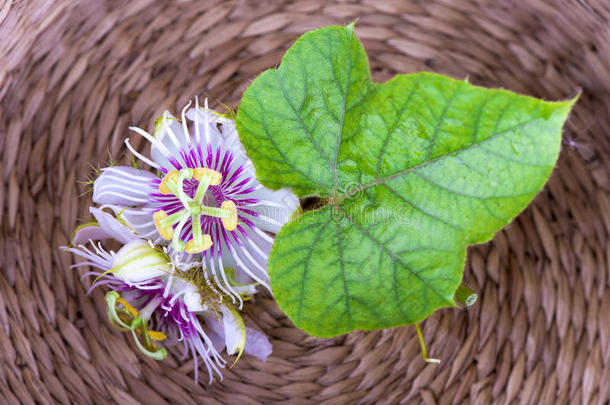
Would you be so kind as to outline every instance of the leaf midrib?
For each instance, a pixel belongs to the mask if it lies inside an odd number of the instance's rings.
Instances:
[[[423,278],[409,266],[399,257],[397,256],[378,240],[365,229],[363,228],[350,216],[340,207],[338,207],[339,211],[348,219],[353,226],[357,229],[365,236],[377,245],[378,248],[391,258],[393,263],[398,263],[404,268],[411,274],[421,281],[424,285],[432,291],[450,306],[451,302],[446,301],[447,298],[433,286],[427,280]]]
[[[484,143],[492,140],[499,136],[504,135],[515,130],[524,128],[524,127],[542,119],[543,118],[537,117],[496,133],[485,139],[476,143],[472,143],[465,147],[423,162],[399,172],[382,178],[379,178],[371,182],[356,188],[351,191],[340,196],[334,196],[334,200],[337,204],[347,198],[371,187],[382,184],[390,180],[410,173],[452,155],[457,155],[472,148],[477,147]],[[523,162],[519,162],[525,165],[535,166],[534,165]]]
[[[334,185],[333,194],[337,195],[338,187],[338,178],[337,169],[338,157],[344,130],[345,117],[346,113],[347,97],[350,88],[351,76],[352,63],[353,49],[352,43],[353,39],[353,31],[349,31],[349,42],[350,40],[348,63],[347,75],[345,87],[345,91],[343,93],[343,100],[342,113],[340,125],[340,133],[338,134],[333,167]],[[334,65],[330,68],[333,72],[333,76],[335,76],[335,79],[338,83],[338,80],[334,71]],[[365,96],[370,93],[370,90]]]
[[[306,173],[297,167],[292,163],[290,161],[282,151],[276,141],[273,139],[267,126],[267,123],[264,119],[259,121],[263,127],[263,129],[267,139],[268,139],[282,157],[284,163],[291,167],[294,171],[299,173],[305,177],[305,178],[313,181],[324,189],[328,189],[326,185],[321,183],[317,180],[311,177]],[[264,110],[263,104],[256,93],[253,97],[258,104],[260,108]],[[242,110],[242,114],[248,115],[248,113]]]
[[[327,163],[332,168],[332,163],[328,156],[324,154],[320,146],[317,142],[304,123],[301,116],[301,108],[297,109],[285,88],[284,78],[280,75],[279,70],[275,70],[275,77],[280,86],[283,95],[293,112],[296,118],[296,120],[309,139],[316,150],[319,154]],[[305,99],[307,96],[307,87],[305,87]]]

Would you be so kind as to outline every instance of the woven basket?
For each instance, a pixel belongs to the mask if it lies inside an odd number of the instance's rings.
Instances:
[[[261,403],[322,404],[380,403],[473,404],[609,404],[610,396],[610,37],[608,2],[603,0],[451,1],[368,0],[363,2],[322,0],[267,1],[41,0],[1,1],[0,6],[0,249],[0,403],[242,404]],[[470,249],[464,279],[481,293],[479,303],[467,310],[440,310],[422,325],[432,356],[442,359],[441,365],[424,364],[413,327],[351,334],[333,339],[315,339],[294,328],[269,295],[261,295],[247,307],[247,316],[271,337],[274,352],[266,364],[245,355],[220,383],[193,382],[193,361],[182,362],[174,351],[162,363],[140,356],[128,336],[115,331],[106,320],[102,288],[86,296],[87,285],[70,266],[74,258],[60,250],[79,221],[86,218],[90,195],[82,195],[91,166],[107,165],[109,152],[117,162],[130,160],[122,143],[129,124],[151,129],[154,118],[165,109],[176,111],[195,94],[236,106],[244,89],[261,70],[277,65],[283,52],[303,31],[330,24],[345,24],[359,18],[355,29],[369,54],[375,80],[384,81],[396,74],[427,70],[553,100],[565,99],[583,91],[564,133],[564,148],[549,184],[528,209],[490,243]]]

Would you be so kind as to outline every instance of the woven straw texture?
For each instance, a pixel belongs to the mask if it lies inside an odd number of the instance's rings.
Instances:
[[[242,404],[263,403],[318,404],[378,403],[383,404],[609,404],[610,396],[610,54],[609,2],[603,0],[453,1],[370,0],[366,1],[298,0],[288,1],[20,0],[1,0],[0,5],[0,333],[0,403]],[[106,166],[109,152],[117,163],[130,161],[122,142],[131,124],[148,129],[164,109],[176,111],[195,94],[236,107],[243,90],[260,71],[277,65],[285,49],[304,31],[329,24],[346,24],[358,18],[356,33],[364,42],[376,80],[383,82],[395,74],[431,70],[492,87],[501,87],[547,99],[565,99],[583,91],[566,128],[560,161],[547,187],[524,213],[490,243],[470,249],[464,279],[480,293],[479,303],[467,310],[440,310],[422,325],[432,356],[442,359],[441,365],[424,364],[413,327],[351,334],[331,339],[315,339],[294,328],[267,293],[247,306],[247,317],[271,337],[274,352],[266,364],[245,355],[223,380],[208,387],[205,373],[194,383],[192,361],[182,361],[174,350],[163,363],[140,356],[129,337],[114,330],[106,320],[102,287],[87,297],[88,280],[80,281],[79,271],[69,269],[74,257],[59,251],[77,224],[86,217],[90,196],[83,185],[93,166]],[[144,150],[144,142],[133,136],[136,147]]]

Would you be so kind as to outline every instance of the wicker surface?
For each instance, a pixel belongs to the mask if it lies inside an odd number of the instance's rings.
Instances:
[[[610,40],[608,1],[601,0],[529,1],[371,0],[360,2],[308,1],[152,1],[0,0],[0,250],[0,403],[66,403],[177,404],[238,403],[349,404],[354,403],[607,404],[610,397]],[[197,384],[192,379],[192,362],[181,363],[174,354],[161,363],[139,356],[129,337],[114,331],[106,321],[102,288],[86,297],[86,285],[69,266],[74,258],[59,251],[80,219],[86,218],[90,195],[81,196],[90,165],[107,164],[108,153],[127,162],[123,141],[130,123],[151,129],[152,120],[165,108],[175,111],[196,94],[234,105],[255,74],[278,63],[283,52],[300,33],[318,26],[359,20],[356,31],[368,51],[376,80],[384,81],[396,73],[432,70],[488,86],[499,86],[548,99],[566,99],[582,88],[582,95],[568,123],[559,165],[546,189],[524,213],[489,244],[471,249],[464,279],[482,293],[479,303],[467,311],[443,309],[423,324],[431,355],[442,359],[442,365],[424,365],[413,327],[347,335],[330,340],[314,339],[293,328],[268,295],[247,306],[248,316],[272,337],[274,352],[267,364],[246,356],[215,385]]]

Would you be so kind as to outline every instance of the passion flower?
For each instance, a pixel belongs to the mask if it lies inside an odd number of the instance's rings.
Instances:
[[[189,108],[191,103],[183,108],[180,122],[166,111],[157,121],[152,135],[139,128],[131,127],[133,131],[147,139],[151,144],[151,159],[133,150],[127,138],[126,145],[139,160],[157,170],[158,174],[130,167],[116,166],[103,169],[93,186],[93,201],[111,209],[143,238],[151,239],[157,244],[168,244],[170,253],[178,253],[182,259],[187,255],[197,255],[205,265],[223,292],[242,303],[240,296],[230,284],[226,274],[226,268],[235,269],[236,278],[243,281],[253,280],[269,288],[266,264],[273,240],[270,234],[277,233],[299,207],[299,200],[288,190],[272,191],[262,186],[255,177],[254,169],[240,142],[233,120],[208,109],[207,104],[201,109],[196,99],[194,108]],[[191,132],[187,118],[191,123]]]
[[[96,221],[78,228],[73,238],[73,246],[66,249],[87,260],[73,265],[77,267],[87,265],[95,269],[83,275],[96,277],[91,289],[104,285],[112,289],[106,295],[107,312],[110,322],[120,330],[130,332],[141,352],[157,360],[165,359],[167,353],[161,342],[166,346],[182,342],[185,356],[192,354],[194,359],[194,377],[198,378],[198,358],[202,359],[208,372],[210,384],[216,374],[222,379],[221,369],[225,367],[226,361],[220,354],[225,348],[228,355],[248,353],[264,361],[271,352],[271,345],[265,336],[259,331],[246,327],[240,314],[230,299],[211,280],[201,262],[191,261],[181,262],[171,258],[165,249],[143,239],[111,215],[99,209],[91,208]],[[230,287],[244,300],[256,292],[253,284],[243,285],[234,280],[232,269],[224,269]],[[110,238],[125,243],[116,253],[103,248],[100,242],[96,243],[92,239],[101,240]]]

